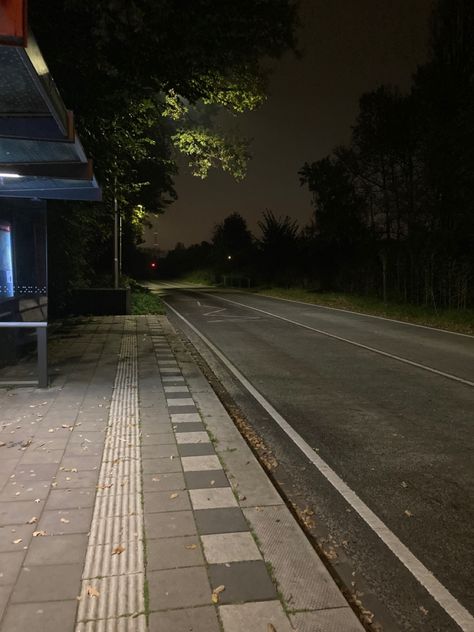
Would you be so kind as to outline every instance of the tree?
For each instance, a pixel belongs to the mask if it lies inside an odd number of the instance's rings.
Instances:
[[[257,242],[265,280],[290,285],[295,282],[299,272],[298,267],[299,242],[298,237],[299,227],[296,221],[287,216],[277,218],[270,209],[263,212],[263,220],[259,221],[258,225],[261,231],[261,237]]]
[[[248,229],[245,219],[239,213],[232,213],[219,224],[215,226],[212,238],[213,254],[216,265],[216,269],[220,272],[229,271],[237,271],[241,272],[248,264],[252,255],[253,241],[251,233]]]
[[[173,185],[176,164],[172,152],[175,147],[189,156],[192,168],[197,175],[204,176],[210,167],[221,166],[240,179],[244,174],[248,151],[245,141],[222,135],[212,123],[217,108],[224,108],[236,114],[258,106],[264,100],[267,73],[262,64],[263,58],[277,58],[284,50],[295,47],[294,32],[297,11],[292,0],[191,0],[50,0],[46,3],[33,0],[29,3],[32,26],[67,106],[75,111],[77,127],[88,155],[94,159],[96,172],[104,192],[104,206],[90,211],[109,219],[112,199],[117,195],[125,223],[133,223],[138,205],[151,212],[162,212],[176,196]],[[94,252],[99,244],[110,239],[111,223],[85,215],[84,220],[105,231],[94,239],[94,230],[84,230],[82,239],[84,252]],[[57,209],[54,218],[65,226],[70,222],[69,211]],[[51,270],[61,266],[61,250],[50,253],[57,264]],[[208,110],[207,121],[196,114]],[[85,268],[74,277],[88,277]]]

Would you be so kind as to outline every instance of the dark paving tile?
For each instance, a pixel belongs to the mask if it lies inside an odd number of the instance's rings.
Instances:
[[[71,599],[76,599],[80,589],[80,582],[83,564],[65,565],[36,566],[30,567],[29,570],[23,569],[11,596],[11,603],[37,602],[50,601],[59,601]]]
[[[214,455],[215,451],[213,445],[210,443],[206,443],[200,444],[197,443],[193,444],[178,444],[178,450],[181,457],[191,456],[195,456]]]
[[[195,489],[214,488],[231,486],[224,472],[220,470],[215,470],[213,471],[207,471],[185,472],[184,475],[187,489]]]
[[[221,533],[229,533],[249,530],[249,526],[240,508],[234,507],[232,508],[204,509],[195,511],[194,516],[198,532],[202,535]]]
[[[202,423],[198,422],[184,422],[174,424],[175,431],[176,433],[185,432],[206,431],[205,427]]]
[[[64,457],[61,463],[61,466],[66,469],[76,469],[79,471],[83,471],[94,470],[98,469],[101,463],[102,458],[101,454],[97,456],[86,456]]]
[[[152,613],[149,620],[149,632],[188,632],[192,631],[197,632],[219,632],[220,628],[215,610],[212,606],[202,606],[193,608],[167,611],[168,612]]]
[[[99,470],[85,470],[87,471],[69,472],[62,471],[57,474],[55,481],[57,484],[55,489],[70,488],[95,488],[97,484],[99,474]]]
[[[170,415],[173,414],[194,413],[198,413],[198,408],[197,410],[196,406],[190,405],[186,405],[182,406],[169,406],[168,408],[168,412]]]
[[[166,610],[176,608],[182,608],[203,605],[209,605],[211,600],[211,593],[208,579],[206,571],[204,567],[189,567],[191,568],[154,571],[150,572],[147,577],[149,586],[150,604],[150,610]]]
[[[37,498],[44,500],[47,496],[51,487],[51,481],[38,481],[34,479],[31,481],[17,481],[14,479],[9,479],[2,491],[0,495],[0,502],[7,500],[14,500],[21,501],[34,500]]]
[[[10,605],[7,611],[1,627],[2,632],[73,632],[77,605],[77,599],[59,602],[44,603],[26,603]]]
[[[208,568],[211,585],[214,588],[221,585],[225,585],[225,589],[219,596],[219,604],[228,604],[277,599],[276,589],[271,580],[264,562],[260,560],[256,561],[236,562],[228,564],[211,564]]]
[[[198,535],[193,536],[152,539],[147,539],[147,571],[198,566],[205,564]]]

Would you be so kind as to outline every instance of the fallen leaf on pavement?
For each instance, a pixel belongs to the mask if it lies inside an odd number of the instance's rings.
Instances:
[[[37,530],[39,531],[34,531],[32,535],[34,536],[32,537],[45,536],[47,535],[46,531],[42,530]]]
[[[422,614],[426,616],[428,614],[428,610],[423,607],[424,606],[419,606],[419,608],[422,613]]]
[[[267,632],[277,632],[276,628],[270,623],[268,623],[267,626]]]
[[[86,590],[88,596],[89,595],[91,597],[98,597],[100,594],[100,592],[92,586],[88,586]]]
[[[185,548],[189,550],[193,550],[197,548],[197,545],[195,544],[188,544],[190,545],[185,545]]]
[[[22,542],[22,538],[20,538],[15,540],[11,543],[15,544],[18,544]]]
[[[65,523],[66,524],[70,523],[70,520],[65,518],[61,518],[60,521],[61,523]]]
[[[120,545],[116,547],[115,547],[112,552],[112,555],[119,555],[125,551],[125,547],[124,547]]]
[[[177,498],[179,494],[177,493],[173,493],[170,495],[170,499],[175,499]]]
[[[408,486],[408,484],[404,481],[402,481],[401,484],[402,487],[407,488]]]
[[[219,601],[219,594],[225,590],[225,586],[224,585],[220,585],[213,590],[211,597],[211,602],[217,604]]]
[[[27,523],[28,524],[33,524],[37,522],[37,518],[38,517],[34,516],[28,520]]]
[[[411,517],[413,516],[412,512],[408,510],[405,510],[404,513],[406,516]]]

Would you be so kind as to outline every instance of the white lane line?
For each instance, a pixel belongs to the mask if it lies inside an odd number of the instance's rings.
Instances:
[[[219,309],[214,309],[211,311],[203,314],[203,316],[208,316],[219,313],[223,311],[226,311],[227,308],[217,308]]]
[[[320,334],[352,345],[369,351],[424,370],[461,383],[469,386],[474,387],[474,382],[461,378],[452,374],[447,373],[426,365],[415,362],[410,360],[354,341],[310,326],[279,315],[277,315],[262,309],[250,306],[228,299],[216,295],[217,299],[223,301],[242,307],[262,313],[272,317]]]
[[[167,307],[177,315],[213,352],[272,417],[281,428],[310,461],[377,535],[381,540],[404,565],[409,571],[457,624],[463,632],[474,632],[474,617],[462,605],[413,554],[401,541],[332,469],[287,422],[278,412],[228,359],[225,355],[192,324],[168,303],[164,301]]]
[[[473,335],[429,326],[380,316],[341,308],[337,308],[314,303],[308,303],[303,301],[299,301],[295,299],[290,299],[263,294],[264,293],[255,295],[267,298],[302,305],[315,308],[335,311],[352,314],[358,316],[382,320],[398,324],[425,329],[451,335],[461,336],[463,337],[474,338]]]

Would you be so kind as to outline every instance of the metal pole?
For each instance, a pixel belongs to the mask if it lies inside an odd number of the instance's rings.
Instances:
[[[38,368],[38,386],[41,388],[48,388],[48,382],[47,337],[47,327],[39,327],[36,329],[37,337],[37,346]]]
[[[117,188],[117,181],[115,176],[114,185],[114,286],[116,290],[119,286],[119,218],[118,211]]]

